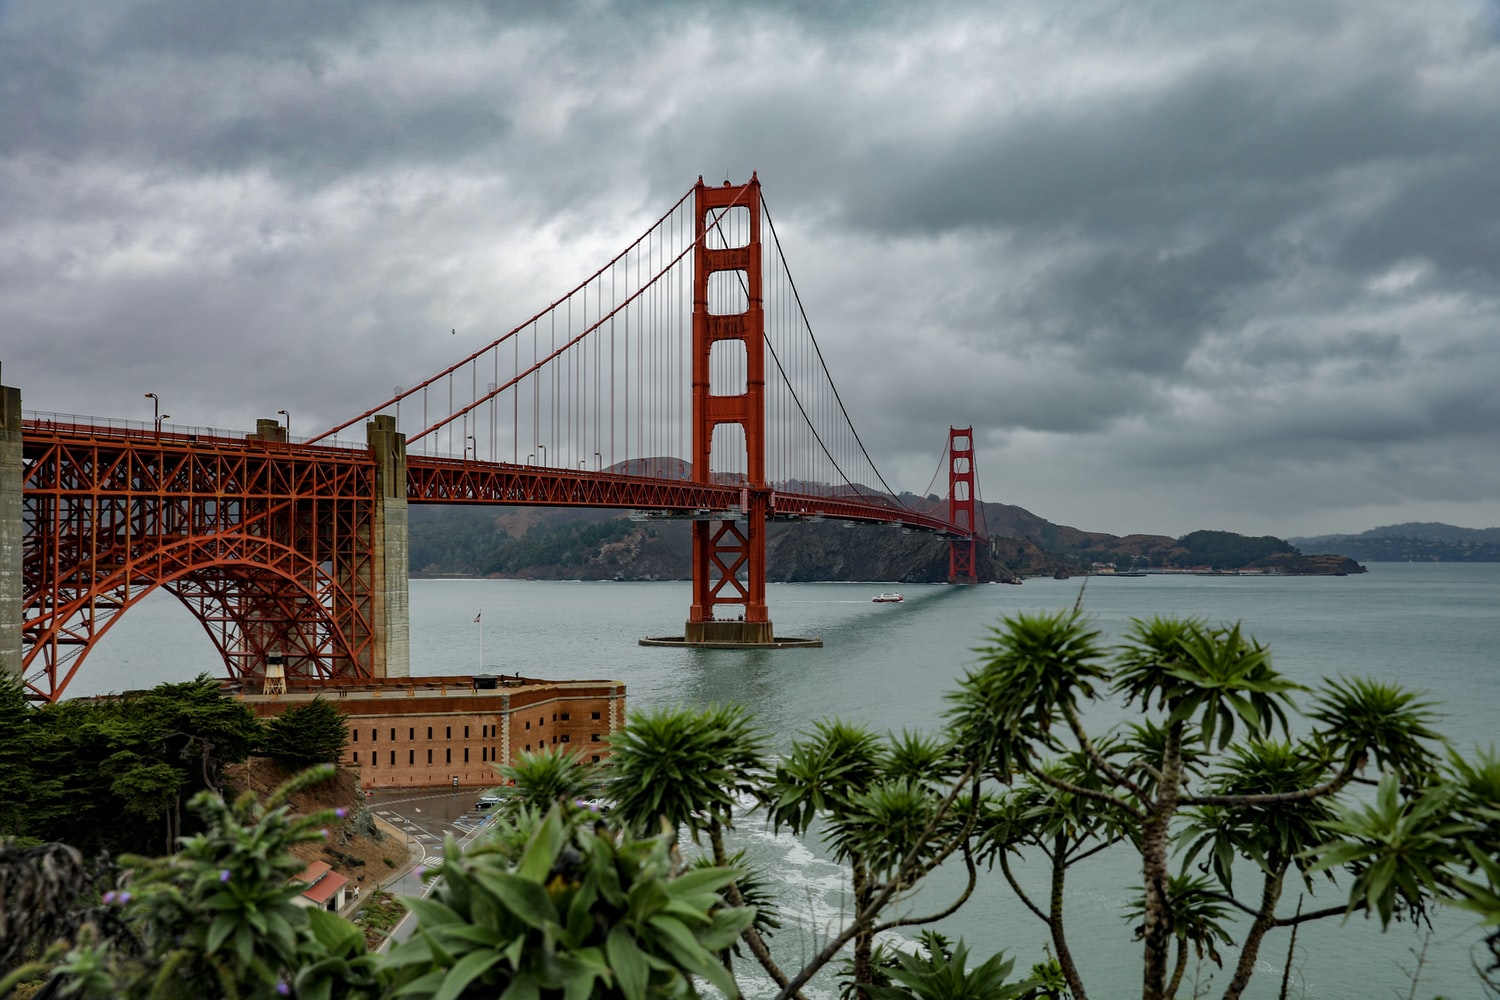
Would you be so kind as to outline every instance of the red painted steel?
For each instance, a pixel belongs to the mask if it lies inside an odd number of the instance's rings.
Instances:
[[[950,583],[977,583],[975,497],[974,455],[972,430],[971,426],[966,428],[950,427],[948,443],[949,471],[949,513],[954,526],[962,534],[950,540],[950,566],[948,578]]]
[[[688,619],[690,625],[714,621],[719,605],[742,606],[744,623],[769,627],[766,588],[765,526],[771,497],[765,474],[765,355],[762,289],[761,205],[759,180],[753,175],[748,184],[708,187],[700,177],[695,188],[696,221],[692,326],[692,476],[697,483],[711,483],[714,465],[712,452],[715,428],[727,424],[739,425],[744,435],[746,482],[743,522],[695,522],[693,530],[693,596]],[[710,363],[715,344],[736,343],[743,348],[746,377],[744,393],[713,395]],[[746,297],[743,312],[711,313],[710,286],[714,274],[726,274],[737,280]],[[726,218],[735,209],[749,214],[745,242],[737,245],[738,230],[725,226]]]
[[[375,468],[369,451],[258,439],[202,436],[30,419],[23,423],[25,547],[23,557],[23,674],[34,697],[59,699],[91,649],[123,612],[158,588],[172,592],[200,622],[221,655],[230,679],[251,680],[263,676],[267,655],[281,654],[290,677],[355,680],[372,676],[371,563]],[[752,593],[739,577],[757,562],[764,574],[764,521],[827,518],[904,527],[957,537],[955,525],[938,516],[914,513],[891,500],[782,493],[716,483],[408,456],[409,502],[603,507],[699,519],[693,529],[708,536],[707,606],[745,602]]]
[[[126,610],[160,587],[176,595],[200,621],[234,679],[262,674],[268,655],[281,654],[290,676],[370,677],[373,652],[371,530],[375,490],[373,462],[368,452],[286,445],[282,442],[89,427],[64,427],[33,420],[24,423],[22,672],[32,695],[54,701],[62,695],[92,646]]]

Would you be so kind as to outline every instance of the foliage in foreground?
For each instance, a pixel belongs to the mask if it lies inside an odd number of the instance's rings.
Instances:
[[[241,701],[225,697],[220,683],[204,674],[189,682],[159,684],[149,690],[96,699],[77,699],[41,706],[30,704],[19,678],[0,669],[0,821],[0,836],[35,842],[64,842],[88,855],[174,851],[181,836],[199,831],[197,816],[183,807],[199,792],[221,790],[224,766],[261,752],[295,768],[339,759],[348,736],[344,717],[332,704],[318,699],[306,706],[295,706],[263,726]]]
[[[206,829],[171,859],[132,859],[133,876],[107,897],[108,905],[39,964],[76,996],[506,997],[517,1000],[696,996],[700,982],[735,997],[738,977],[760,968],[786,1000],[829,964],[844,959],[846,986],[870,1000],[953,1000],[1089,996],[1068,936],[1067,885],[1070,870],[1107,849],[1137,854],[1141,895],[1126,915],[1142,946],[1141,997],[1179,996],[1189,961],[1218,963],[1238,952],[1222,995],[1240,997],[1269,934],[1315,920],[1366,911],[1382,921],[1422,920],[1436,901],[1467,908],[1500,929],[1500,757],[1445,755],[1423,700],[1383,681],[1339,678],[1307,693],[1271,668],[1269,653],[1238,630],[1178,621],[1139,621],[1121,645],[1107,649],[1079,614],[1020,616],[997,628],[956,691],[941,734],[877,734],[838,719],[817,723],[774,762],[742,708],[637,710],[615,742],[607,779],[614,808],[604,817],[572,801],[594,790],[601,776],[563,752],[526,755],[501,773],[516,783],[491,832],[466,852],[450,843],[430,896],[404,900],[418,918],[416,934],[386,953],[370,954],[359,931],[339,917],[287,903],[285,846],[318,833],[318,820],[292,818],[280,804],[196,798]],[[775,829],[820,837],[847,871],[852,908],[843,927],[797,969],[782,969],[769,953],[777,915],[762,907],[764,879],[727,850],[726,835],[755,810]],[[936,928],[964,904],[985,867],[998,871],[1051,937],[1050,957],[1018,983],[1005,956],[971,957],[964,941],[949,945]],[[968,877],[954,898],[914,913],[911,894],[938,865],[962,866]],[[1084,726],[1091,702],[1126,706],[1132,723],[1100,734]],[[923,953],[896,957],[876,944],[885,934],[917,932]],[[1048,898],[1029,897],[1015,873],[1019,864],[1045,866]],[[692,863],[679,855],[679,832],[708,848]],[[1303,905],[1316,888],[1330,894],[1324,906]]]

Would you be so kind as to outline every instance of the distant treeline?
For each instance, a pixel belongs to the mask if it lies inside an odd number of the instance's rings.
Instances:
[[[421,517],[412,517],[409,530],[409,564],[413,573],[431,575],[509,575],[533,566],[576,566],[588,561],[610,543],[622,541],[639,528],[626,518],[592,522],[574,521],[556,527],[538,526],[517,538],[495,524],[493,518],[467,508],[423,509]]]
[[[1224,531],[1201,530],[1187,534],[1178,540],[1178,548],[1172,552],[1168,565],[1179,567],[1205,566],[1215,570],[1231,570],[1261,565],[1275,555],[1298,555],[1298,550],[1287,541],[1271,536],[1250,537]]]
[[[1384,562],[1419,561],[1466,562],[1500,562],[1500,528],[1472,529],[1440,523],[1406,523],[1377,528],[1355,535],[1327,535],[1293,539],[1305,553],[1335,551],[1363,561]]]

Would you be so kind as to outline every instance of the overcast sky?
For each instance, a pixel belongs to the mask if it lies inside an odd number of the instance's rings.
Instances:
[[[759,178],[815,334],[867,445],[893,487],[922,490],[951,425],[975,425],[981,496],[1088,530],[1179,535],[1202,527],[1288,537],[1420,520],[1500,526],[1500,3],[1495,0],[1288,0],[1284,2],[712,3],[264,2],[0,0],[0,375],[32,410],[150,420],[150,390],[176,423],[243,429],[286,408],[304,435],[351,416],[519,324],[620,251],[696,181]]]

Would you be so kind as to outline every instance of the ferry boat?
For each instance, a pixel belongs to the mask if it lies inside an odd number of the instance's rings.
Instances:
[[[877,595],[871,600],[875,603],[898,603],[904,601],[904,597],[900,593],[894,592],[883,592]]]

